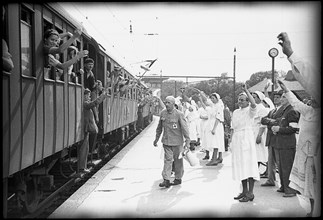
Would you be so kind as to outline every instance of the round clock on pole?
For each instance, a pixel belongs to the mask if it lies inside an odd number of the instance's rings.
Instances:
[[[275,57],[278,55],[278,49],[274,48],[271,48],[268,53],[270,57],[274,58]]]
[[[272,59],[272,83],[273,81],[271,93],[272,99],[273,102],[274,100],[274,86],[275,82],[274,67],[274,62],[275,58],[278,54],[278,49],[276,48],[271,48],[268,53],[269,55]]]

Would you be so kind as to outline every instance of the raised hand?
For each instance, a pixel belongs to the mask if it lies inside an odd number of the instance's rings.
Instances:
[[[77,37],[81,36],[82,32],[82,28],[78,28],[74,31],[74,35],[73,36]]]
[[[282,50],[284,54],[288,57],[293,53],[292,47],[291,46],[291,42],[289,38],[287,33],[285,32],[281,32],[283,33],[280,33],[277,37],[279,41],[278,44],[282,46]]]
[[[285,91],[283,92],[288,92],[289,90],[286,86],[281,80],[277,79],[277,81],[282,89]]]
[[[79,52],[78,51],[77,57],[78,55],[78,59],[83,58],[89,55],[87,54],[89,53],[88,50],[84,50]]]

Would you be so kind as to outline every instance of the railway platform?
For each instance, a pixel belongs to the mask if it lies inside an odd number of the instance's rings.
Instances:
[[[256,182],[254,190],[255,198],[252,202],[242,203],[232,198],[240,193],[240,182],[232,180],[231,150],[223,153],[223,163],[216,166],[206,166],[207,161],[203,160],[204,153],[198,151],[197,155],[200,159],[200,164],[192,167],[188,162],[184,160],[184,174],[181,185],[172,186],[168,189],[157,186],[162,180],[163,155],[161,141],[157,147],[152,146],[159,117],[154,116],[152,123],[148,126],[112,159],[96,173],[68,199],[47,218],[190,218],[217,217],[221,218],[232,217],[305,217],[310,208],[309,201],[300,195],[289,198],[284,198],[281,193],[276,192],[280,185],[279,180],[274,187],[261,187],[260,184],[266,182],[266,178]]]

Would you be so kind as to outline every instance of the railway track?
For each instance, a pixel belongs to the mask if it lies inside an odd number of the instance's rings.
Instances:
[[[124,147],[135,137],[140,133],[136,132],[131,135],[123,142],[119,144],[111,143],[109,145],[109,149],[102,158],[98,158],[101,156],[98,153],[89,157],[90,173],[86,174],[80,174],[76,173],[77,167],[77,159],[72,157],[65,161],[61,161],[55,164],[54,168],[50,171],[50,175],[53,175],[55,181],[53,189],[49,189],[42,191],[41,198],[37,206],[37,208],[30,213],[25,209],[27,208],[20,205],[16,194],[12,193],[8,198],[8,211],[7,218],[46,218],[54,211],[67,199],[85,183],[89,179],[108,162]]]

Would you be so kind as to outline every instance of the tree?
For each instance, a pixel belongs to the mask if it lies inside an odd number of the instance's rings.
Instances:
[[[185,86],[185,83],[183,81],[167,80],[165,81],[163,81],[162,86],[161,99],[163,100],[168,96],[177,96],[181,95],[180,87],[181,88]],[[175,85],[176,83],[176,87]]]
[[[236,82],[234,94],[233,93],[233,79],[227,79],[227,73],[222,73],[220,78],[205,80],[199,82],[193,85],[188,86],[182,81],[176,81],[176,96],[181,95],[180,88],[185,86],[185,92],[186,96],[196,99],[195,95],[196,93],[192,87],[196,88],[202,91],[208,95],[215,92],[219,94],[222,100],[229,108],[232,111],[238,108],[237,102],[239,94],[243,91],[242,86],[245,82]],[[251,75],[249,80],[246,81],[248,87],[251,87],[262,81],[265,77],[266,78],[272,79],[272,71],[261,71],[255,73]],[[162,100],[164,100],[166,96],[171,95],[175,96],[175,80],[168,80],[163,82],[162,89],[163,90],[161,94]],[[281,77],[287,74],[283,71],[278,71],[280,72],[274,71],[276,80],[278,76]],[[235,98],[234,103],[233,100],[234,96]]]
[[[251,75],[250,79],[246,81],[246,84],[250,87],[251,87],[257,84],[265,79],[265,78],[272,79],[272,71],[264,71],[266,72],[260,71],[262,72],[257,72]],[[287,74],[283,71],[278,71],[280,72],[274,71],[275,77],[275,82],[278,77],[282,77],[286,75]]]

